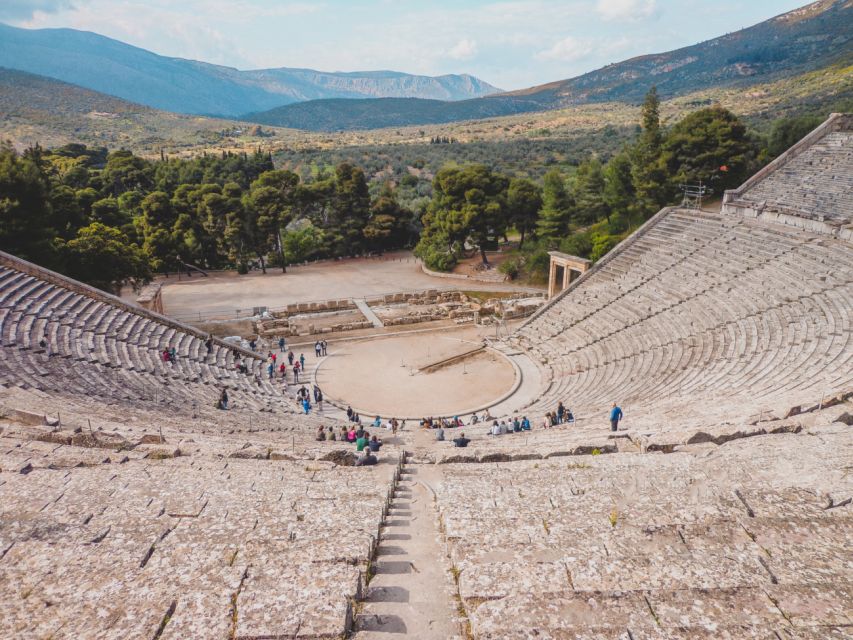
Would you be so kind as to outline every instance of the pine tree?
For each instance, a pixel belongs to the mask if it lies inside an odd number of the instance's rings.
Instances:
[[[605,183],[604,176],[600,161],[595,157],[583,162],[578,168],[575,181],[574,194],[576,205],[576,219],[583,224],[591,224],[605,218],[609,218],[610,211],[604,199]]]
[[[556,240],[567,235],[571,218],[574,211],[574,204],[570,195],[567,190],[562,176],[557,169],[552,169],[543,177],[542,209],[540,213],[536,232],[543,238],[551,240]]]
[[[654,85],[646,95],[642,110],[641,124],[642,132],[632,152],[632,178],[639,206],[648,215],[654,212],[667,202],[667,183],[666,174],[662,162],[662,145],[663,137],[660,125],[659,109],[660,103],[656,88]]]

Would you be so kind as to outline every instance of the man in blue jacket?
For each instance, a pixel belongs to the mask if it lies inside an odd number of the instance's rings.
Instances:
[[[623,418],[623,413],[620,407],[619,408],[614,401],[610,414],[611,431],[615,433],[618,429],[618,422]]]

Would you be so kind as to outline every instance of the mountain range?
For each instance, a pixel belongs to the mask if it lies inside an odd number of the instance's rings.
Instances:
[[[315,99],[342,98],[412,97],[452,101],[482,96],[500,91],[496,87],[468,74],[431,77],[391,71],[325,72],[308,69],[280,68],[243,71],[233,68],[196,61],[162,56],[98,34],[71,29],[25,29],[0,24],[0,66],[49,77],[147,106],[180,113],[232,117],[251,111],[261,111],[291,103]]]
[[[68,29],[25,30],[0,24],[0,66],[29,73],[3,73],[0,116],[6,115],[7,130],[36,132],[59,127],[59,122],[80,122],[74,128],[94,131],[94,123],[105,122],[102,112],[111,112],[111,143],[120,132],[121,121],[151,131],[151,141],[159,139],[147,123],[165,120],[184,132],[192,125],[175,114],[217,115],[265,125],[312,131],[346,131],[448,123],[600,104],[637,105],[653,84],[664,99],[686,97],[716,89],[746,92],[771,83],[790,82],[814,72],[832,68],[825,87],[812,74],[806,86],[822,94],[840,91],[847,97],[850,88],[830,83],[853,73],[853,0],[821,0],[751,27],[675,51],[637,57],[573,78],[507,93],[469,75],[426,77],[387,71],[332,73],[288,68],[246,71],[189,60],[164,57],[96,34]],[[160,109],[157,114],[139,111],[146,107]],[[38,122],[40,126],[28,128],[27,121]]]
[[[453,122],[564,108],[582,104],[604,102],[639,102],[653,84],[664,98],[684,95],[711,87],[746,86],[791,76],[845,61],[853,62],[853,0],[821,0],[745,29],[694,45],[669,52],[637,57],[572,78],[526,89],[455,102],[442,101],[373,99],[365,101],[321,100],[282,106],[263,112],[242,116],[247,120],[269,125],[325,131]]]

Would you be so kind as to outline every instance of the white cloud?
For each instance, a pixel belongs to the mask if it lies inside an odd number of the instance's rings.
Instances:
[[[596,8],[599,14],[606,20],[621,20],[630,21],[646,19],[657,15],[658,9],[656,0],[597,0]]]
[[[46,14],[57,13],[65,10],[72,9],[74,5],[72,0],[0,0],[0,20],[10,20],[10,21],[30,19],[38,13]]]
[[[448,52],[449,57],[456,60],[465,60],[470,59],[476,55],[478,50],[476,41],[468,38],[463,38],[456,43]]]
[[[576,61],[589,56],[593,53],[592,41],[588,39],[569,36],[556,42],[548,49],[537,52],[535,55],[536,59],[545,61],[550,60],[566,62]]]
[[[624,52],[636,47],[637,43],[625,37],[613,38],[597,38],[568,36],[554,43],[550,48],[536,52],[533,57],[541,61],[566,62],[574,62],[591,58],[602,59],[620,55]]]

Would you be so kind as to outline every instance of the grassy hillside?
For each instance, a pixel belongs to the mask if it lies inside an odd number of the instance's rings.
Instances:
[[[281,150],[275,155],[278,162],[306,175],[342,161],[356,162],[377,179],[399,179],[408,172],[429,175],[448,162],[479,162],[498,167],[507,172],[539,177],[551,166],[569,167],[594,153],[606,159],[634,135],[640,114],[640,106],[615,102],[585,105],[552,111],[440,125],[338,133],[315,137],[313,145],[308,138],[300,138],[301,143]],[[802,115],[825,115],[833,111],[853,111],[853,65],[837,65],[773,82],[753,85],[745,90],[731,88],[700,91],[662,102],[661,115],[664,125],[671,125],[692,111],[713,104],[719,104],[740,115],[759,133],[767,133],[773,121],[783,117]],[[455,139],[454,144],[429,144],[435,138]]]
[[[0,68],[0,139],[11,141],[19,149],[38,143],[45,148],[76,142],[94,146],[131,149],[143,155],[158,155],[162,149],[170,153],[190,152],[213,148],[234,149],[281,146],[290,133],[285,130],[226,120],[183,115],[160,111],[51,79],[22,72]]]
[[[161,149],[168,154],[194,155],[206,151],[268,149],[277,153],[277,160],[307,174],[342,160],[352,160],[370,169],[377,179],[395,176],[395,168],[419,165],[429,173],[447,162],[480,162],[505,164],[506,170],[539,175],[551,164],[569,165],[593,152],[607,156],[632,135],[639,118],[639,105],[616,102],[588,104],[557,110],[453,123],[334,133],[316,133],[263,126],[216,119],[181,115],[155,110],[39,76],[0,69],[0,139],[11,140],[19,149],[38,142],[47,147],[74,142],[129,149],[146,156],[159,155]],[[853,111],[853,64],[840,64],[772,82],[756,83],[746,88],[712,88],[664,101],[661,114],[665,124],[675,122],[690,111],[717,102],[739,114],[759,130],[765,130],[775,118],[791,115],[827,113],[832,110]],[[455,144],[429,144],[433,138],[453,138]]]
[[[740,31],[671,52],[634,58],[573,78],[523,90],[452,103],[420,100],[323,100],[283,106],[263,112],[248,114],[245,119],[261,123],[317,131],[332,131],[443,123],[557,109],[594,103],[638,103],[653,84],[664,98],[675,98],[710,88],[746,89],[756,84],[782,80],[835,64],[850,64],[853,60],[853,3],[848,0],[821,0],[807,6]]]

